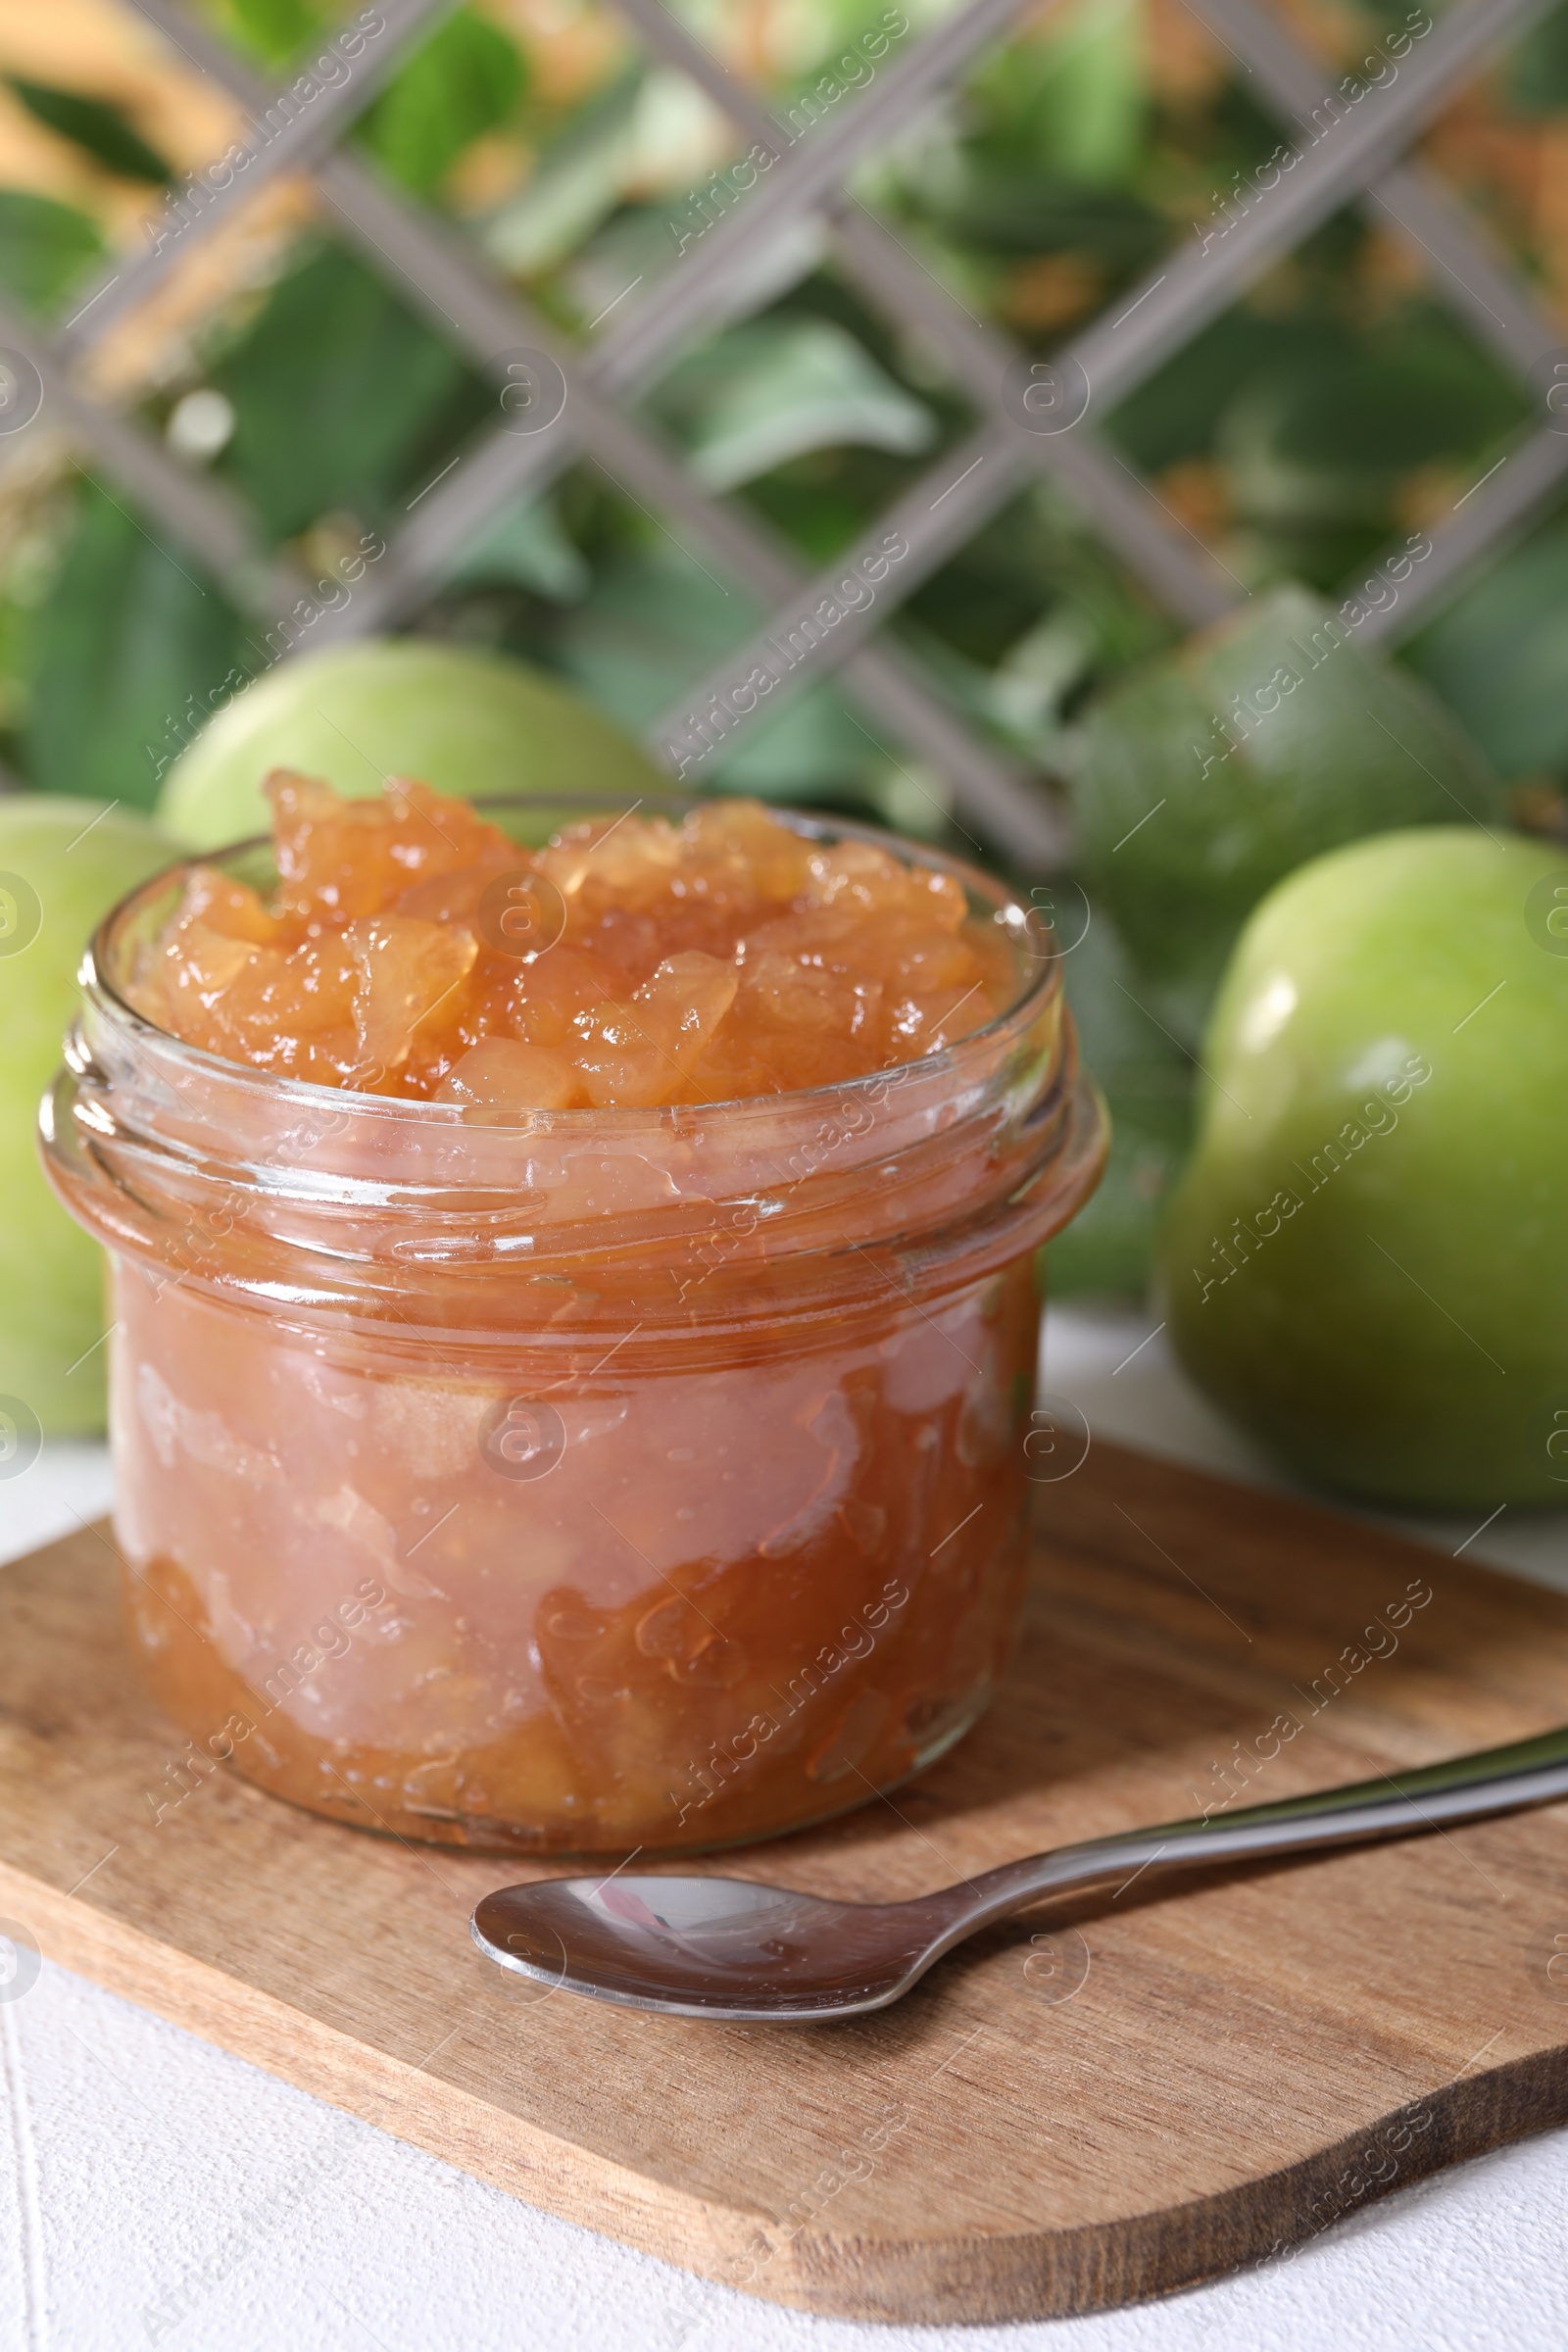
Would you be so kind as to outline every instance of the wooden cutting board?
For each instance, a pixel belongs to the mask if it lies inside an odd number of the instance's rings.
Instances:
[[[544,2208],[749,2292],[824,2313],[902,2321],[996,2321],[1105,2308],[1199,2281],[1307,2239],[1389,2188],[1568,2116],[1568,1805],[1375,1848],[1149,1889],[990,1932],[882,2017],[793,2031],[646,2019],[506,1979],[471,1949],[466,1919],[479,1893],[525,1869],[385,1841],[301,1814],[216,1768],[173,1806],[167,1770],[186,1745],[146,1700],[120,1647],[113,1546],[91,1530],[0,1572],[0,1907],[56,1959],[278,2075]],[[1193,1812],[1242,1788],[1268,1798],[1542,1731],[1568,1714],[1568,1600],[1307,1507],[1099,1445],[1077,1476],[1039,1491],[1038,1569],[1015,1672],[983,1726],[921,1782],[832,1826],[706,1865],[858,1898],[909,1895],[1019,1852]]]

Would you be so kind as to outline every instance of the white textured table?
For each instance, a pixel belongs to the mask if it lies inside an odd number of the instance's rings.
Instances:
[[[0,2131],[0,2352],[135,2352],[152,2341],[200,2352],[1342,2352],[1562,2351],[1568,2344],[1568,2131],[1502,2150],[1371,2206],[1287,2261],[1162,2303],[1086,2320],[997,2328],[883,2328],[803,2317],[711,2286],[521,2205],[47,1964],[23,1998],[0,2002],[5,2116]],[[1056,1312],[1048,1325],[1045,1388],[1075,1400],[1096,1433],[1259,1483],[1270,1473],[1192,1394],[1137,1317]],[[0,1491],[0,1558],[12,1557],[106,1508],[111,1485],[101,1448],[61,1447]],[[1443,1520],[1409,1523],[1424,1540],[1568,1589],[1568,1519],[1503,1516],[1484,1532]]]

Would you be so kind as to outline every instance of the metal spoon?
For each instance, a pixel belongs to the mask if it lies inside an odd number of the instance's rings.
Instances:
[[[1207,1818],[1183,1821],[1069,1846],[1000,1866],[944,1890],[898,1903],[855,1904],[735,1878],[614,1874],[508,1886],[484,1897],[473,1914],[470,1930],[481,1951],[507,1969],[544,1984],[621,2005],[726,2022],[797,2023],[860,2015],[897,2001],[945,1952],[980,1929],[1044,1898],[1113,1888],[1179,1870],[1397,1837],[1568,1795],[1568,1726],[1541,1737],[1408,1773]]]

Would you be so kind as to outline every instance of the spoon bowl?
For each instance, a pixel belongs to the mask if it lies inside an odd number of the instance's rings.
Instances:
[[[479,1948],[505,1968],[604,2000],[689,2016],[721,2015],[732,2022],[790,2022],[858,2014],[895,2000],[946,1947],[938,1938],[953,1901],[941,1895],[906,1903],[858,1905],[736,1878],[621,1874],[610,1879],[564,1879],[503,1888],[480,1900],[471,1929]]]

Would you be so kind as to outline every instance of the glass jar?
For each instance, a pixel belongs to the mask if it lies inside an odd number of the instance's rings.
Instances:
[[[84,1005],[43,1120],[45,1161],[60,1198],[113,1258],[112,1421],[130,1636],[157,1696],[196,1748],[302,1806],[368,1829],[493,1852],[572,1853],[709,1847],[787,1831],[855,1805],[928,1766],[976,1721],[1006,1662],[1018,1613],[1038,1324],[1037,1250],[1093,1190],[1105,1150],[1102,1110],[1078,1068],[1053,940],[1001,884],[949,858],[851,825],[789,817],[812,838],[867,838],[956,876],[1015,946],[1020,993],[1010,1009],[943,1053],[831,1088],[709,1105],[506,1113],[314,1087],[215,1058],[150,1026],[120,993],[132,952],[166,920],[186,868],[144,885],[102,925],[83,970]],[[520,839],[543,840],[556,817],[514,803],[484,809]],[[209,862],[269,888],[270,847],[250,843]]]

